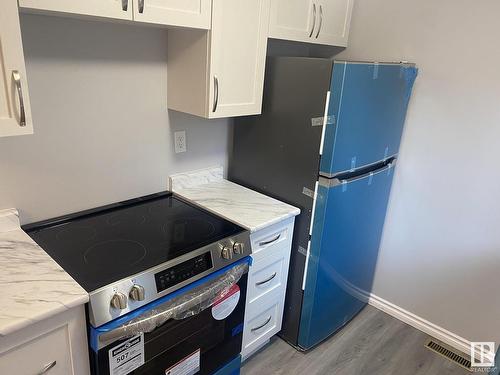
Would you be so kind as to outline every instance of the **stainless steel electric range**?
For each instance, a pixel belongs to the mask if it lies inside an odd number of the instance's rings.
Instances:
[[[24,230],[90,294],[90,301],[87,310],[92,371],[95,375],[161,374],[172,373],[187,366],[193,373],[212,374],[228,366],[235,366],[241,347],[248,266],[251,251],[249,233],[242,228],[193,205],[168,192],[164,192],[24,226]]]

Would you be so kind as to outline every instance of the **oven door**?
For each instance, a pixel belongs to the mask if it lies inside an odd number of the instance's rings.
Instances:
[[[93,375],[140,375],[213,374],[227,365],[238,360],[241,350],[249,257],[240,261],[122,317],[97,328],[90,327],[91,366]]]

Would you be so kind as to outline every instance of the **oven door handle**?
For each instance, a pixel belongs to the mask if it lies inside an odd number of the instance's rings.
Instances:
[[[151,332],[171,319],[181,320],[198,314],[211,306],[223,296],[227,294],[232,287],[239,281],[242,276],[248,272],[249,264],[245,262],[237,265],[216,278],[190,290],[183,294],[173,298],[160,305],[145,312],[141,315],[114,329],[105,332],[99,335],[99,340],[101,344],[107,345],[112,342],[137,335],[144,332]]]

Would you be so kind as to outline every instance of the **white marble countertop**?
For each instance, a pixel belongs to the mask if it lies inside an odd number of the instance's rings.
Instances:
[[[21,229],[16,209],[0,210],[0,290],[0,336],[5,336],[36,322],[41,321],[71,308],[84,304],[88,301],[88,293],[75,281],[42,249]]]
[[[257,231],[296,215],[300,214],[300,209],[226,180],[222,176],[222,167],[213,168],[170,176],[170,188],[174,193],[205,209],[245,228],[253,232]]]

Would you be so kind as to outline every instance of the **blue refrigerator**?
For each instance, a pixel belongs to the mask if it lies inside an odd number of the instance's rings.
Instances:
[[[262,115],[237,119],[234,128],[233,150],[229,165],[229,178],[234,181],[301,208],[301,215],[296,219],[281,336],[297,348],[307,350],[326,339],[345,325],[364,307],[371,290],[389,197],[408,105],[413,85],[418,71],[413,63],[378,63],[335,61],[326,59],[276,57],[268,59]]]

